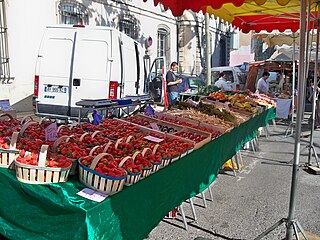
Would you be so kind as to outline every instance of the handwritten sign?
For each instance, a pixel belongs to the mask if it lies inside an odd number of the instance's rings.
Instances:
[[[143,138],[146,139],[150,141],[158,143],[163,141],[163,139],[158,138],[151,136],[147,136]]]
[[[8,111],[11,110],[11,106],[9,100],[7,99],[5,100],[0,100],[0,110],[4,111]]]
[[[153,129],[159,131],[160,131],[159,127],[156,122],[151,122],[150,125],[152,128]]]
[[[55,123],[51,123],[45,130],[45,137],[46,141],[55,141],[57,138],[57,124]]]
[[[78,195],[91,200],[97,202],[101,202],[107,198],[109,196],[101,193],[88,188],[84,188],[84,189],[77,193],[77,195]]]

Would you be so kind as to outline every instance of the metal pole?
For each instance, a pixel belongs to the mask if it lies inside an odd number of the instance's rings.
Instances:
[[[210,33],[209,29],[210,21],[209,15],[207,12],[205,15],[205,23],[206,41],[206,50],[205,54],[206,58],[206,84],[207,86],[211,85],[211,53],[210,48],[211,50],[210,41]]]
[[[299,56],[300,62],[299,60],[298,85],[299,85],[298,92],[298,105],[296,121],[296,130],[294,148],[294,158],[292,170],[292,177],[290,198],[288,218],[286,237],[286,240],[292,240],[294,231],[293,226],[295,215],[296,196],[297,184],[299,168],[300,146],[301,131],[301,127],[303,112],[303,106],[305,93],[304,88],[305,90],[305,76],[304,72],[305,56],[305,34],[303,34],[306,30],[306,21],[305,23],[306,15],[306,1],[301,1],[300,4],[300,48]]]
[[[295,46],[296,42],[295,39],[296,37],[294,31],[293,34],[293,70],[292,87],[292,108],[291,123],[292,127],[291,130],[291,134],[293,134],[293,126],[294,120],[295,104],[295,85],[296,75],[295,77],[296,71],[296,67],[295,50]]]
[[[309,145],[310,145],[308,157],[308,165],[311,165],[311,159],[312,153],[311,148],[313,145],[313,139],[315,123],[315,111],[316,107],[318,83],[317,84],[318,78],[317,74],[318,70],[318,54],[319,46],[318,48],[319,42],[319,30],[320,32],[319,19],[317,25],[316,45],[316,51],[314,73],[314,87],[312,103],[312,113],[311,117],[312,121],[311,128],[310,141]]]

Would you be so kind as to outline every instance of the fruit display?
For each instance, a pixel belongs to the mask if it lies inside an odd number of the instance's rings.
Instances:
[[[198,148],[200,143],[201,147],[203,144],[203,142],[208,142],[206,141],[211,140],[211,135],[210,133],[195,129],[194,128],[186,127],[168,122],[158,119],[143,115],[139,114],[137,115],[136,115],[126,119],[127,120],[131,122],[133,122],[137,124],[141,123],[142,124],[148,123],[146,127],[153,128],[151,124],[156,124],[157,130],[177,136],[193,141],[197,144],[196,148]]]
[[[118,166],[118,161],[115,160],[111,155],[107,154],[104,154],[99,161],[99,163],[92,169],[98,173],[108,176],[116,178],[119,178],[127,175],[127,173],[123,168],[119,167]],[[93,161],[95,157],[91,156],[85,156],[79,160],[82,165],[88,168],[90,168]]]
[[[52,168],[68,168],[72,163],[71,159],[70,159],[63,155],[59,154],[49,153],[47,156],[46,162],[45,163],[45,167]],[[28,165],[38,166],[39,158],[39,154],[33,152],[33,153],[28,152],[24,150],[21,150],[16,160],[18,162]]]
[[[229,99],[231,107],[238,109],[244,110],[249,112],[252,113],[258,113],[257,102],[253,101],[247,100],[245,96],[240,94],[241,95],[237,94],[230,96]]]
[[[198,108],[199,111],[210,116],[216,116],[221,119],[227,122],[230,122],[236,125],[237,123],[238,125],[237,118],[231,112],[225,109],[218,108],[213,105],[200,102]]]
[[[226,96],[224,92],[213,92],[209,94],[209,97],[215,100],[218,100],[222,102],[228,101],[228,97]]]
[[[200,125],[200,122],[194,123],[193,123],[190,121],[184,121],[167,117],[168,116],[158,116],[156,115],[155,117],[161,120],[172,123],[179,125],[188,127],[193,128],[210,133],[211,133],[212,138],[214,138],[222,134],[222,132],[220,131],[218,131],[212,128],[206,127]]]
[[[223,120],[215,116],[210,116],[199,111],[194,109],[191,109],[187,110],[171,110],[167,112],[172,115],[177,116],[188,119],[199,121],[205,123],[207,123],[211,125],[223,128],[225,131],[229,129],[234,127],[234,124],[230,122],[223,121]]]

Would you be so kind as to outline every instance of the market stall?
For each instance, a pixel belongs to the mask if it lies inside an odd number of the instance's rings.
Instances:
[[[22,183],[16,179],[14,170],[0,168],[0,180],[2,199],[2,206],[7,206],[1,209],[2,223],[0,229],[1,234],[11,239],[46,239],[50,238],[59,239],[100,239],[104,238],[113,239],[142,239],[153,229],[170,210],[179,205],[185,200],[203,191],[214,181],[218,173],[218,169],[239,150],[244,143],[255,137],[258,128],[267,124],[268,121],[276,115],[273,107],[256,116],[232,130],[166,167],[144,179],[99,203],[80,197],[77,193],[85,187],[77,181],[76,177],[70,178],[68,182],[48,185],[34,185]]]

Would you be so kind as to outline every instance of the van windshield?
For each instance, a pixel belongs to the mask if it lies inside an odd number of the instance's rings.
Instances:
[[[232,82],[230,83],[234,83],[234,81],[233,72],[231,70],[229,71],[222,71],[225,73],[227,81]],[[212,71],[212,83],[214,83],[219,79],[220,71]]]

